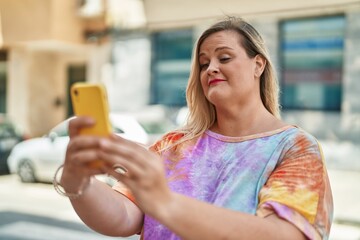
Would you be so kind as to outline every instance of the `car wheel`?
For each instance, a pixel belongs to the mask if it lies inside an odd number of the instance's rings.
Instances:
[[[18,174],[22,182],[27,183],[32,183],[36,182],[35,174],[34,169],[30,161],[29,160],[25,160],[21,162],[18,167]]]

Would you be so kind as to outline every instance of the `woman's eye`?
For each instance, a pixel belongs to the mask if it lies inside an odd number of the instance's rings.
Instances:
[[[221,59],[220,57],[220,62],[223,62],[221,63],[226,62],[230,60],[230,57],[222,57]]]
[[[208,68],[209,64],[207,63],[203,64],[200,64],[200,70],[204,70]]]

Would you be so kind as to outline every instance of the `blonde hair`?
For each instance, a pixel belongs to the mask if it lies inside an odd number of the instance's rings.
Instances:
[[[191,71],[186,91],[186,96],[189,112],[185,126],[176,131],[184,135],[181,139],[168,147],[170,148],[175,145],[197,137],[201,135],[215,123],[216,119],[216,111],[214,106],[207,99],[204,94],[200,81],[200,69],[198,56],[201,45],[207,37],[215,33],[222,31],[232,31],[238,33],[241,37],[240,43],[250,58],[253,58],[257,55],[261,55],[266,61],[266,66],[260,78],[260,94],[262,102],[267,110],[272,114],[280,119],[278,98],[279,92],[278,81],[266,47],[262,38],[255,28],[241,18],[230,17],[213,25],[203,32],[199,38],[193,51]]]

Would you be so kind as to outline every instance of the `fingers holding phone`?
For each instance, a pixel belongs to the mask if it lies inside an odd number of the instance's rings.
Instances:
[[[98,148],[100,139],[98,136],[86,135],[81,134],[81,130],[85,128],[90,128],[96,123],[95,120],[89,117],[77,117],[69,120],[69,132],[70,140],[67,148],[65,162],[65,167],[70,167],[74,171],[80,172],[77,174],[93,175],[102,173],[101,166],[97,167],[93,166],[94,162],[99,161],[99,157],[97,153]]]
[[[81,133],[81,129],[86,128],[91,128],[96,122],[94,121],[96,120],[91,117],[88,117],[85,116],[81,117],[76,117],[72,118],[69,122],[68,129],[69,137],[71,138],[76,136],[80,134]]]

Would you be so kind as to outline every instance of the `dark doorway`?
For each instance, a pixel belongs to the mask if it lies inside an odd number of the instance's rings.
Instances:
[[[5,50],[0,50],[0,112],[2,113],[6,113],[6,104],[7,90],[6,92],[7,86],[7,51]]]
[[[68,68],[68,82],[67,93],[68,111],[67,116],[69,117],[74,115],[70,94],[70,89],[73,84],[77,82],[85,82],[86,80],[86,66],[84,65],[70,65]]]

